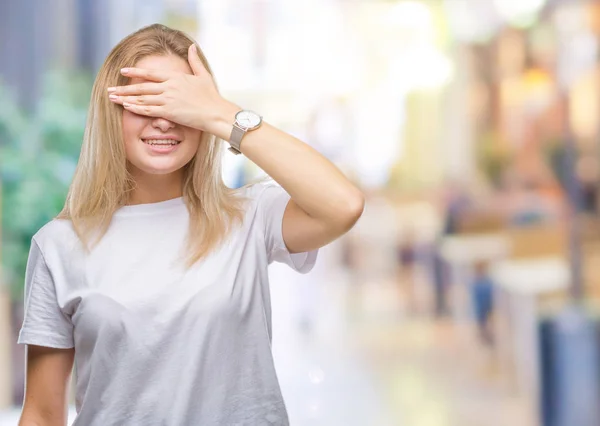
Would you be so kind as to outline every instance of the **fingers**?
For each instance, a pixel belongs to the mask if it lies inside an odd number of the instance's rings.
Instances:
[[[164,105],[165,103],[163,97],[158,95],[150,95],[128,96],[121,96],[113,94],[109,94],[109,98],[112,102],[117,103],[122,105],[126,103],[134,105],[147,105],[151,106]]]
[[[108,92],[112,94],[120,96],[129,95],[154,95],[163,93],[164,89],[163,85],[159,83],[141,83],[139,84],[135,84],[124,86],[120,86],[112,87],[108,88]]]
[[[199,57],[196,45],[192,43],[188,50],[188,61],[191,68],[193,72],[196,76],[204,75],[208,73],[202,62]]]
[[[153,106],[145,105],[147,106],[139,105],[135,105],[128,103],[123,103],[123,107],[127,110],[139,115],[154,117],[164,117],[164,111],[162,106]]]
[[[175,75],[171,72],[162,70],[137,68],[131,67],[133,68],[125,68],[121,69],[121,74],[127,77],[132,78],[139,78],[152,81],[159,82],[163,82]]]
[[[127,96],[119,96],[114,94],[109,94],[109,99],[114,103],[122,105],[127,110],[136,114],[153,117],[163,117],[165,112],[164,109],[164,101],[161,96],[157,95]]]

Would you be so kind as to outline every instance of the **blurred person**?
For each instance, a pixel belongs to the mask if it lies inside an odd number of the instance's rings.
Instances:
[[[405,298],[407,309],[409,314],[417,314],[419,310],[417,296],[416,267],[418,252],[417,240],[414,230],[408,229],[398,240],[396,250],[398,271],[397,276],[400,292]]]
[[[440,250],[441,244],[441,239],[438,238],[433,244],[430,251],[431,251],[432,277],[434,289],[434,316],[439,318],[447,316],[450,312],[448,304],[448,289],[450,278],[450,272],[448,262],[443,257]]]
[[[583,155],[577,162],[576,169],[576,173],[581,189],[581,207],[582,211],[591,215],[592,216],[597,216],[598,212],[598,195],[600,176],[600,165],[598,160],[595,156],[589,155]]]
[[[476,263],[474,270],[474,277],[471,286],[471,299],[479,336],[482,342],[489,346],[493,341],[493,335],[491,321],[491,316],[493,309],[493,282],[488,270],[488,264],[484,260]]]
[[[68,383],[75,362],[77,426],[162,425],[289,424],[288,417],[275,371],[271,349],[271,311],[267,265],[277,260],[304,274],[314,267],[319,249],[349,231],[363,212],[364,195],[331,163],[305,143],[268,124],[257,114],[243,109],[220,95],[205,57],[193,39],[179,31],[155,24],[127,36],[111,51],[96,77],[80,159],[62,212],[33,236],[26,272],[25,315],[17,343],[27,344],[26,388],[20,426],[66,424]],[[229,141],[233,154],[242,153],[273,178],[276,184],[259,181],[234,190],[225,186],[221,176],[222,140]]]
[[[434,316],[441,317],[447,316],[450,312],[448,304],[448,288],[450,285],[450,266],[447,261],[443,258],[441,251],[442,242],[444,237],[456,234],[460,231],[461,222],[471,207],[471,201],[464,187],[457,182],[450,182],[444,189],[442,196],[442,228],[437,237],[433,242],[430,250],[432,270],[432,278],[434,289]]]
[[[460,224],[463,217],[472,206],[470,198],[464,186],[457,182],[451,182],[447,187],[443,199],[444,218],[443,231],[444,235],[450,235],[458,233],[460,229]]]

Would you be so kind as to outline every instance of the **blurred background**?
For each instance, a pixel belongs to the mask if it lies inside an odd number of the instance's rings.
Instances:
[[[97,70],[112,47],[127,34],[156,21],[188,32],[198,40],[212,67],[223,96],[260,113],[270,122],[302,139],[328,157],[363,189],[368,199],[364,215],[351,232],[322,250],[314,271],[303,277],[278,264],[271,268],[275,361],[292,425],[525,426],[600,426],[600,335],[596,303],[600,297],[600,221],[598,215],[600,132],[600,0],[99,0],[0,0],[0,259],[0,425],[15,425],[21,409],[24,380],[24,348],[15,344],[23,316],[23,280],[31,236],[61,210],[79,153],[91,87]],[[262,174],[248,159],[225,154],[224,179],[234,188]]]

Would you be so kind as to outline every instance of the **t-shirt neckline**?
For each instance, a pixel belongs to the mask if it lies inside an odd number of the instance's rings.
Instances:
[[[122,206],[115,211],[114,215],[119,216],[146,215],[151,214],[159,214],[185,205],[182,195],[180,197],[158,202],[129,205]]]

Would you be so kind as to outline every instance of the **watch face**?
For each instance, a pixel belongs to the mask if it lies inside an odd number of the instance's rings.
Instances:
[[[251,111],[245,110],[236,113],[236,120],[241,127],[248,128],[252,128],[258,126],[261,122],[261,117],[257,114]]]

